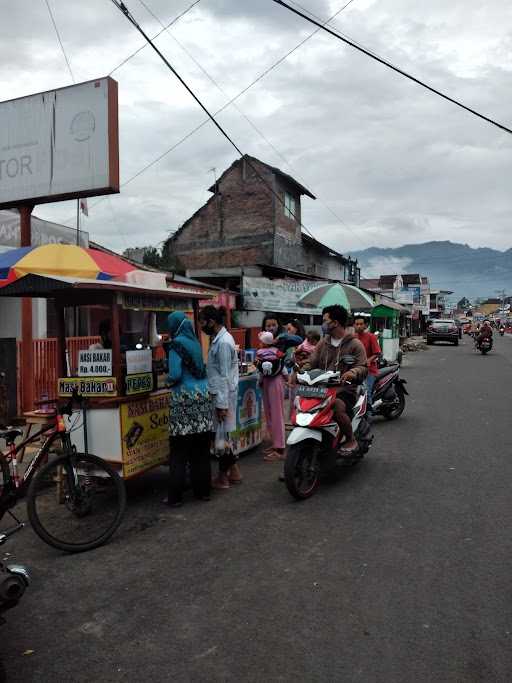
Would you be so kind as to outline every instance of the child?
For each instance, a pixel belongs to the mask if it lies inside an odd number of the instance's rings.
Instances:
[[[275,462],[284,458],[285,438],[284,403],[284,385],[283,364],[284,354],[276,345],[277,341],[270,331],[261,331],[258,336],[262,346],[256,353],[256,365],[261,374],[261,381],[263,393],[263,400],[267,429],[272,441],[271,446],[265,453],[264,462]]]
[[[313,330],[307,333],[305,341],[295,349],[295,362],[299,369],[299,371],[309,358],[320,340],[320,334]]]

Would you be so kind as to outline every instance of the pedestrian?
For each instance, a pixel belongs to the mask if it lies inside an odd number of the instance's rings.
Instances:
[[[211,340],[207,364],[208,388],[213,401],[213,415],[216,447],[215,448],[218,459],[218,474],[212,483],[213,488],[220,490],[230,489],[231,484],[240,484],[242,480],[238,459],[234,453],[230,433],[236,430],[236,422],[239,376],[238,358],[234,339],[224,325],[225,309],[208,305],[199,311],[199,323],[204,333],[210,336]]]
[[[189,463],[192,488],[194,495],[198,500],[209,501],[211,480],[210,451],[210,443],[213,426],[211,404],[208,388],[207,375],[200,344],[194,332],[192,324],[184,313],[176,311],[168,316],[168,330],[171,338],[168,355],[168,383],[171,391],[169,420],[170,440],[170,465],[167,504],[173,507],[181,507],[186,483],[186,467]]]
[[[376,379],[378,375],[378,359],[382,352],[379,343],[375,334],[368,330],[369,315],[359,314],[354,314],[354,325],[356,336],[363,345],[366,351],[367,359],[368,374],[366,379],[367,391],[367,398],[369,409],[371,412],[373,390]]]
[[[267,431],[271,441],[270,447],[264,450],[264,462],[275,462],[284,458],[285,436],[284,390],[285,386],[284,369],[284,352],[278,348],[278,339],[268,330],[259,333],[261,346],[256,355],[256,364],[260,372],[260,382],[262,387],[263,401]]]

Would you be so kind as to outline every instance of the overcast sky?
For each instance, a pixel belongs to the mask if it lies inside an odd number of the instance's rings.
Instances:
[[[512,137],[430,93],[324,33],[317,34],[280,64],[217,117],[241,149],[292,174],[319,198],[303,200],[303,222],[317,238],[346,253],[371,246],[392,246],[441,238],[504,249],[512,246],[510,236]],[[497,0],[431,0],[427,3],[410,0],[355,0],[331,23],[337,30],[427,82],[510,127],[512,123],[512,4]],[[315,29],[270,0],[202,0],[156,41],[162,51],[212,111],[220,108]],[[116,194],[106,199],[89,199],[90,216],[82,221],[93,239],[115,249],[159,243],[207,200],[215,167],[219,175],[238,155],[210,122]],[[148,46],[112,75],[119,82],[121,178],[122,184],[177,143],[204,120],[204,114]],[[44,0],[0,0],[0,92],[3,100],[70,84],[71,80]],[[108,74],[144,41],[110,0],[49,0],[77,83]],[[145,4],[166,24],[192,4],[193,0],[145,0]],[[73,225],[74,207],[70,202],[41,205],[34,212],[42,218]],[[301,4],[324,20],[342,7],[347,0],[301,0]],[[125,2],[151,36],[162,28],[138,0]]]

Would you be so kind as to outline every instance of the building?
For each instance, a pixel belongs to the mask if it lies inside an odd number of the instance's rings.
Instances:
[[[301,198],[316,199],[311,192],[288,174],[253,157],[245,155],[230,166],[209,190],[212,194],[209,200],[184,223],[166,242],[163,249],[164,258],[189,276],[240,290],[240,279],[246,271],[254,277],[283,277],[334,280],[359,284],[359,270],[357,260],[346,257],[303,232]]]

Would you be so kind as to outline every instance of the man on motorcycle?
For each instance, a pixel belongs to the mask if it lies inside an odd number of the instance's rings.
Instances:
[[[477,339],[477,343],[480,347],[481,342],[485,339],[489,339],[492,343],[493,334],[491,325],[489,320],[484,320],[479,332]]]
[[[366,379],[368,397],[367,395],[368,404],[371,410],[373,387],[378,375],[378,368],[377,361],[381,353],[381,349],[378,341],[376,335],[368,330],[369,314],[356,314],[354,316],[354,327],[357,337],[364,347],[366,352],[367,357],[368,375]]]
[[[347,411],[352,409],[357,401],[357,385],[361,384],[368,374],[367,359],[364,347],[356,336],[347,332],[348,311],[340,305],[332,305],[323,309],[323,322],[322,326],[325,336],[317,345],[310,358],[307,367],[312,370],[318,368],[323,370],[340,371],[343,384],[339,388],[335,405],[335,418],[340,427],[341,432],[346,438],[344,446],[340,451],[343,455],[351,455],[357,448],[357,442],[353,434],[351,418]],[[343,358],[347,356],[352,356],[355,362],[349,366],[344,364]]]

